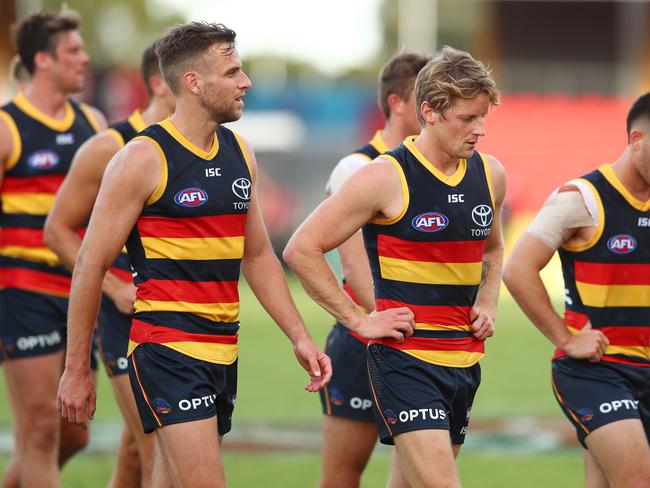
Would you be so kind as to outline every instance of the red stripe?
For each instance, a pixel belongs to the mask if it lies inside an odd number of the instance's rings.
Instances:
[[[409,241],[386,235],[379,234],[378,239],[378,256],[415,261],[435,262],[446,263],[469,263],[482,262],[485,240],[468,241],[424,242]]]
[[[238,340],[238,335],[228,335],[206,334],[189,333],[174,328],[162,326],[154,325],[134,319],[133,318],[130,333],[130,340],[140,344],[149,342],[150,343],[187,342],[213,343],[226,344],[237,344]]]
[[[650,285],[650,264],[620,264],[583,262],[575,261],[575,277],[576,281],[593,284],[608,285]]]
[[[407,307],[414,313],[416,322],[429,324],[455,326],[458,325],[468,325],[470,322],[470,313],[471,307],[457,306],[436,306],[414,305],[394,300],[382,299],[376,299],[376,308],[377,312],[391,308]]]
[[[193,238],[210,237],[224,237],[243,236],[246,222],[246,214],[233,214],[231,215],[224,215],[201,217],[179,218],[171,218],[152,216],[145,216],[140,218],[137,223],[137,227],[141,237]]]
[[[66,176],[63,174],[52,175],[33,177],[5,177],[2,186],[2,193],[48,193],[55,194]]]
[[[650,327],[640,326],[612,326],[608,327],[601,327],[597,329],[605,334],[610,341],[610,345],[631,346],[650,346]]]
[[[440,350],[451,351],[484,352],[484,341],[480,341],[472,337],[451,339],[413,337],[409,337],[401,344],[392,339],[382,339],[369,341],[370,344],[377,343],[383,344],[396,349],[403,350]]]
[[[364,338],[355,332],[349,329],[348,330],[349,334],[356,339],[367,345],[369,342],[369,340]]]
[[[641,358],[639,358],[639,361],[629,360],[621,357],[609,356],[601,356],[601,361],[628,365],[640,367],[650,367],[650,362],[645,361]],[[569,355],[559,349],[556,349],[552,360],[555,360]]]
[[[46,247],[43,238],[43,230],[41,229],[24,228],[16,227],[8,227],[0,230],[0,246],[42,247]]]
[[[564,316],[564,321],[567,326],[574,328],[579,330],[583,328],[588,321],[588,316],[585,314],[565,309]]]
[[[115,267],[111,267],[110,270],[111,273],[117,276],[120,280],[125,282],[132,283],[133,280],[132,276],[132,272],[130,271]]]
[[[71,282],[71,277],[50,273],[22,268],[14,268],[2,267],[0,270],[0,287],[43,291],[66,297],[69,293]]]
[[[239,302],[238,285],[238,281],[221,281],[199,282],[180,280],[155,280],[151,279],[138,285],[137,298],[144,300],[177,301],[196,303],[234,303]]]
[[[343,289],[350,297],[354,302],[354,303],[358,305],[360,304],[358,299],[353,291],[348,284],[343,284]]]

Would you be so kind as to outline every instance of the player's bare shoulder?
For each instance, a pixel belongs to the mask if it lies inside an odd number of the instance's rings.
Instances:
[[[138,193],[143,193],[152,194],[165,178],[167,171],[166,160],[158,143],[152,139],[145,137],[136,137],[128,143],[113,156],[106,169],[104,180],[114,181],[119,180],[122,185],[129,186],[136,185]]]
[[[496,203],[502,203],[505,197],[507,184],[507,177],[504,165],[494,156],[490,154],[482,153],[483,157],[487,163],[493,192],[494,192],[494,198]]]

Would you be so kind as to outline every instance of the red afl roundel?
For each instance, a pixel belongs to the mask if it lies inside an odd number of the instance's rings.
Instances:
[[[625,234],[620,234],[612,237],[607,241],[607,245],[609,250],[614,253],[619,254],[628,254],[632,252],[636,249],[637,245],[636,239],[633,236]]]
[[[197,207],[205,204],[208,199],[208,195],[206,191],[202,189],[194,187],[190,187],[182,190],[177,193],[174,198],[175,203],[182,206],[187,207]]]
[[[449,220],[445,215],[438,212],[427,212],[417,215],[412,221],[412,226],[417,230],[423,232],[437,232],[442,230],[447,227]]]

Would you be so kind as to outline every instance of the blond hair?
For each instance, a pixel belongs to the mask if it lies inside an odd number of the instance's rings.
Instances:
[[[417,77],[415,87],[418,120],[422,126],[425,122],[420,110],[422,102],[426,102],[437,112],[444,116],[445,111],[452,106],[456,98],[472,99],[482,92],[486,93],[492,105],[499,105],[499,92],[488,68],[467,53],[445,45],[420,72]]]

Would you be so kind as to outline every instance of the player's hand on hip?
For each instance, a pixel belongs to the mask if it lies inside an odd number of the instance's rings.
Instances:
[[[494,315],[490,313],[478,306],[473,306],[470,312],[470,328],[474,337],[479,340],[484,340],[494,334]]]
[[[86,429],[89,421],[93,418],[96,407],[96,394],[95,385],[90,370],[73,372],[66,367],[60,381],[57,399],[57,407],[63,418],[74,424]]]
[[[134,305],[136,297],[136,287],[131,283],[124,282],[117,286],[110,292],[109,297],[114,303],[119,312],[125,315],[132,315],[134,311]]]
[[[397,308],[392,308],[381,311],[374,311],[363,318],[356,332],[366,339],[372,339],[391,338],[402,344],[404,339],[411,336],[415,327],[414,314],[408,307],[399,307]]]
[[[609,341],[607,337],[600,331],[592,328],[589,322],[575,335],[572,335],[560,348],[571,357],[578,359],[587,359],[593,362],[598,362],[605,353]]]
[[[313,392],[317,392],[326,386],[330,381],[332,374],[331,359],[317,347],[311,338],[305,337],[294,344],[294,353],[300,364],[308,373],[310,377],[310,383],[304,387],[306,391]]]

